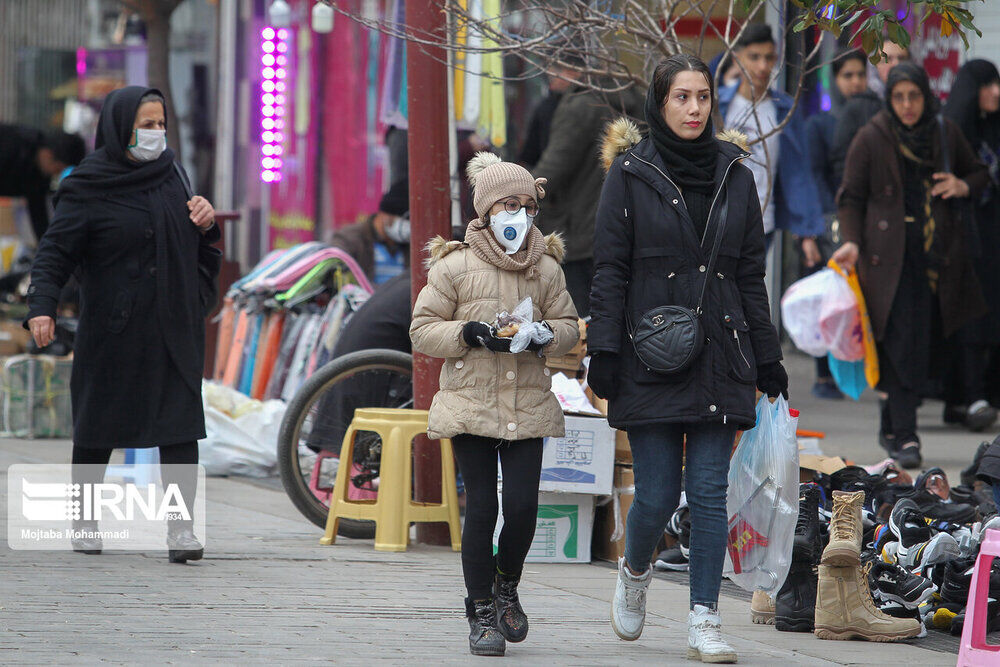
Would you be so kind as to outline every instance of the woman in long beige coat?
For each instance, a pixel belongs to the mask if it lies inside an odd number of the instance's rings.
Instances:
[[[440,390],[431,405],[428,430],[430,438],[451,438],[465,486],[467,500],[462,549],[463,572],[467,589],[466,612],[470,625],[470,651],[477,655],[503,655],[506,641],[523,642],[529,626],[518,599],[517,586],[535,530],[543,437],[564,435],[565,425],[560,405],[550,390],[550,372],[543,357],[565,355],[579,339],[577,317],[560,265],[565,249],[558,235],[543,236],[533,224],[545,179],[534,179],[524,168],[482,152],[469,163],[468,172],[478,218],[469,224],[464,242],[448,242],[439,238],[431,242],[428,282],[416,301],[410,333],[414,351],[446,360],[440,376]],[[497,325],[498,314],[511,311],[528,296],[532,299],[534,320],[545,327],[526,350],[512,355],[510,334]],[[498,512],[497,481],[498,454],[503,471],[503,526],[494,558],[492,540]]]

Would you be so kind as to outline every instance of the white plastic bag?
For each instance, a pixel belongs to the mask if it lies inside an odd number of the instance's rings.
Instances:
[[[780,396],[772,405],[766,396],[762,396],[756,407],[757,423],[754,429],[744,432],[730,463],[727,507],[729,520],[727,553],[725,573],[735,584],[748,591],[761,589],[774,596],[783,584],[789,569],[799,506],[799,470],[796,434],[798,418],[791,415],[786,400]]]
[[[782,322],[793,342],[797,348],[815,357],[825,356],[829,350],[823,339],[819,325],[821,309],[826,293],[832,288],[835,281],[839,276],[831,269],[825,268],[816,273],[793,283],[786,291],[781,300]]]
[[[857,300],[845,278],[835,272],[836,280],[831,280],[821,305],[819,317],[819,326],[821,337],[830,354],[839,360],[850,362],[864,360],[864,348],[861,318]]]
[[[260,401],[249,398],[230,388],[205,381],[203,385],[203,399],[207,437],[199,442],[200,463],[204,465],[207,476],[225,476],[270,477],[277,473],[276,449],[279,429],[287,406],[284,402],[277,400]]]
[[[554,338],[553,332],[539,322],[533,322],[533,303],[531,297],[527,297],[517,305],[512,313],[502,312],[497,317],[498,329],[513,323],[518,325],[518,329],[511,339],[511,353],[516,354],[525,350],[532,342],[543,345],[550,343]]]

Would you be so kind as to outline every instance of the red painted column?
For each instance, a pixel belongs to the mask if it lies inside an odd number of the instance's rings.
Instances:
[[[439,235],[450,239],[450,183],[449,176],[447,78],[446,52],[442,49],[425,46],[411,41],[406,46],[410,204],[412,289],[414,299],[426,283],[424,248],[430,239]],[[414,443],[414,499],[425,502],[440,502],[441,463],[439,446],[421,435]],[[424,0],[406,0],[406,23],[415,35],[435,34],[434,39],[443,41],[446,35],[444,16],[438,4]],[[416,409],[428,409],[436,391],[442,361],[415,353],[413,375]],[[447,527],[442,524],[418,524],[417,541],[432,544],[449,544]]]

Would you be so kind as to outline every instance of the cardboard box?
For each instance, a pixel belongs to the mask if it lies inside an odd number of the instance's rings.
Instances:
[[[589,563],[591,559],[591,546],[594,517],[594,499],[593,495],[558,493],[540,493],[535,533],[525,562],[532,563]],[[503,521],[501,509],[493,539],[493,548],[495,554]]]
[[[6,320],[0,322],[0,357],[6,357],[21,354],[27,351],[31,336],[30,332],[24,329],[19,322]]]
[[[615,450],[615,464],[627,464],[631,465],[632,461],[632,456],[627,432],[620,430],[616,431]]]
[[[813,481],[813,472],[819,472],[823,474],[830,475],[843,468],[847,465],[842,458],[801,454],[799,457],[800,471],[800,481],[805,482]]]
[[[550,369],[567,373],[571,377],[575,377],[581,367],[583,360],[587,355],[586,334],[586,322],[581,319],[578,322],[580,337],[575,346],[566,354],[560,357],[547,357],[546,364]]]
[[[615,430],[610,427],[606,419],[597,417],[565,416],[566,434],[560,438],[548,438],[544,439],[540,490],[548,492],[577,493],[608,495],[612,493],[615,455]]]
[[[634,497],[634,478],[631,466],[616,465],[614,477],[615,494],[618,498],[618,518],[622,531],[617,540],[613,539],[617,526],[614,500],[598,506],[595,517],[594,537],[592,545],[592,553],[594,558],[615,562],[624,554],[625,543],[624,528],[629,509]]]

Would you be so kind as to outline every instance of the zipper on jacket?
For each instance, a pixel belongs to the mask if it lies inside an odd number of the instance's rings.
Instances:
[[[733,329],[734,338],[737,344],[738,350],[740,355],[749,369],[750,365],[747,358],[744,354],[742,350],[740,339],[739,339],[737,330]]]
[[[720,195],[723,187],[733,165],[740,160],[750,156],[744,152],[731,160],[720,182],[720,186],[714,197],[708,213],[707,220],[711,220],[712,213]],[[687,206],[682,191],[671,178],[652,162],[648,161],[637,155],[632,151],[630,155],[653,168],[659,173],[677,190],[686,210]],[[705,241],[709,225],[707,223],[701,240],[701,244],[703,247]]]

